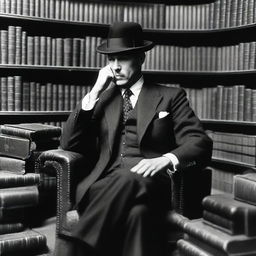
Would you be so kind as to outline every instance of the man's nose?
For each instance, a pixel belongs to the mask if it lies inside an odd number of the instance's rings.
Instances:
[[[119,59],[115,59],[113,63],[113,64],[112,68],[116,71],[120,70],[121,68],[120,64],[118,60]]]

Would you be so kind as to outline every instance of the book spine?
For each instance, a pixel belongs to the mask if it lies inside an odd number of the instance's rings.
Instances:
[[[20,26],[16,26],[15,29],[15,34],[16,32],[15,39],[16,37],[15,52],[15,64],[21,64],[21,51],[22,47],[21,43],[22,39],[22,28]]]
[[[60,137],[61,133],[61,129],[57,127],[37,124],[35,122],[35,124],[28,125],[30,124],[5,125],[1,125],[0,130],[2,134],[11,135],[24,138],[27,138],[33,141],[42,140],[46,138]],[[38,131],[35,127],[39,127]]]
[[[9,26],[8,29],[8,64],[15,64],[15,53],[16,37],[16,31],[15,26]]]
[[[244,224],[243,226],[244,223],[240,221],[234,221],[219,215],[206,210],[204,210],[203,213],[203,220],[205,224],[210,225],[232,235],[243,234],[245,233]]]
[[[27,36],[27,64],[30,65],[34,65],[34,37],[30,36]]]
[[[64,54],[63,58],[64,66],[71,66],[72,64],[72,39],[70,38],[65,38],[63,41]]]
[[[7,103],[8,91],[7,78],[5,77],[1,77],[1,91],[2,89],[1,94],[1,110],[3,111],[7,111]]]
[[[39,184],[40,180],[40,174],[34,173],[28,173],[23,175],[14,173],[13,172],[0,170],[0,187],[3,188],[13,187],[30,186],[34,185]]]
[[[220,256],[224,256],[224,254],[222,252],[218,251],[214,248],[207,247],[209,248],[206,249],[201,247],[203,246],[198,246],[199,243],[200,245],[200,241],[198,241],[194,242],[196,240],[194,239],[193,238],[193,242],[182,239],[179,239],[177,243],[177,247],[179,251],[180,254],[181,252],[181,255],[196,256],[216,256],[216,255]]]
[[[22,51],[21,56],[21,64],[23,65],[27,64],[27,35],[26,31],[22,31],[22,39],[21,37],[22,44],[21,42],[22,47],[21,45],[22,48],[21,53]]]
[[[6,188],[0,189],[0,207],[6,207],[4,208],[12,207],[16,207],[33,206],[38,204],[39,194],[37,186],[35,185],[36,186],[32,186],[16,187],[15,189],[11,188]]]
[[[14,99],[15,95],[14,82],[14,77],[7,77],[7,83],[8,87],[7,94],[7,110],[10,111],[14,111]]]
[[[46,65],[46,50],[47,52],[46,45],[46,38],[45,36],[41,36],[40,39],[40,65]]]
[[[250,177],[240,175],[236,175],[234,178],[234,198],[237,200],[251,204],[256,205],[256,181],[255,176],[252,180]]]
[[[21,252],[32,252],[35,254],[36,251],[38,254],[41,250],[46,249],[46,237],[43,235],[37,232],[30,230],[25,231],[13,234],[5,234],[0,236],[0,242],[1,254],[5,255],[9,255],[18,251]]]
[[[6,30],[1,30],[0,32],[1,38],[0,36],[1,48],[1,64],[7,64],[8,62],[8,31]]]
[[[12,172],[19,174],[24,174],[26,169],[26,161],[18,159],[11,158],[2,156],[0,156],[0,170],[4,170]]]
[[[22,87],[23,91],[22,92],[22,110],[25,111],[29,111],[30,109],[30,86],[29,82],[25,82],[24,80]]]
[[[23,223],[3,223],[5,224],[0,224],[0,235],[2,234],[6,234],[20,232],[26,229],[25,228],[25,227]]]
[[[251,252],[254,247],[255,241],[255,237],[248,237],[244,235],[230,235],[203,223],[204,222],[200,219],[196,220],[190,221],[184,225],[184,232],[187,233],[188,238],[195,241],[199,241],[198,245],[199,244],[206,244],[216,249],[214,250],[220,250],[222,254],[213,254],[216,255],[231,255],[243,255],[240,253],[247,253]]]
[[[12,207],[10,208],[0,207],[0,221],[2,224],[15,223],[19,222],[24,223],[26,213],[26,209],[30,209],[30,207]]]
[[[30,111],[36,111],[36,82],[31,82],[29,83],[30,85]]]

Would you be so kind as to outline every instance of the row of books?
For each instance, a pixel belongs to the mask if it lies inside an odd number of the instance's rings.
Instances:
[[[48,83],[31,82],[23,81],[22,76],[10,76],[6,77],[0,77],[0,104],[0,111],[71,111],[87,92],[92,88],[88,85],[75,85]],[[256,89],[247,88],[243,85],[226,86],[218,85],[217,87],[193,88],[185,88],[191,107],[192,107],[200,119],[206,119],[242,121],[256,122]],[[165,84],[168,86],[181,86],[178,84]]]
[[[42,122],[42,124],[44,124],[58,127],[63,128],[65,124],[65,121],[51,121],[47,122]]]
[[[9,0],[8,3],[4,3],[4,0],[1,0],[2,4],[0,7],[0,12],[14,14],[51,19],[57,19],[69,21],[101,23],[105,24],[114,22],[115,21],[134,21],[141,22],[143,27],[156,28],[163,28],[164,22],[164,4],[128,3],[111,3],[89,2],[79,1],[57,0]]]
[[[210,131],[206,132],[213,141],[213,157],[234,162],[247,164],[256,167],[256,136],[252,135],[248,135],[235,133],[229,133]]]
[[[165,28],[173,30],[193,30],[214,29],[218,29],[234,27],[245,25],[252,24],[256,22],[256,0],[218,0],[209,4],[193,5],[170,5],[165,7]]]
[[[8,26],[8,30],[0,30],[0,64],[46,65],[53,66],[68,66],[97,67],[104,66],[106,62],[106,55],[96,54],[96,46],[100,44],[101,38],[97,37],[73,38],[54,38],[43,36],[29,36],[26,31],[22,31],[22,27],[18,26]]]
[[[35,166],[36,158],[40,155],[41,151],[58,147],[61,128],[34,123],[30,124],[23,124],[17,124],[13,125],[9,124],[1,125],[0,130],[0,213],[0,240],[1,254],[5,255],[23,253],[30,255],[34,255],[47,252],[46,240],[46,236],[37,232],[31,228],[31,223],[36,222],[36,219],[39,218],[38,209],[41,199],[41,193],[45,188],[49,188],[49,181],[48,177],[42,177],[39,173],[35,173]],[[56,187],[56,181],[53,185]]]
[[[248,70],[252,70],[256,69],[255,55],[256,49],[256,42],[246,42],[233,45],[217,47],[211,46],[198,46],[184,47],[168,45],[156,45],[152,50],[147,52],[144,67],[147,70],[157,70],[180,71],[227,71]]]
[[[199,118],[204,119],[229,120],[236,121],[241,121],[256,122],[256,90],[254,89],[248,88],[244,85],[240,85],[228,86],[219,85],[216,87],[192,88],[183,88],[186,90],[188,99],[189,99],[191,106],[197,114]]]
[[[183,239],[178,241],[178,248],[182,255],[191,255],[195,256],[206,255],[255,255],[256,251],[256,229],[254,224],[256,220],[256,198],[255,194],[256,188],[256,173],[249,173],[241,175],[234,175],[234,190],[233,194],[216,194],[205,197],[202,202],[203,208],[203,218],[194,220],[190,220],[182,222],[182,229],[186,234]]]
[[[13,14],[50,19],[57,19],[69,21],[110,24],[116,21],[134,21],[139,23],[145,28],[188,29],[214,29],[225,28],[243,25],[251,24],[256,21],[256,15],[255,8],[256,4],[255,0],[219,0],[209,4],[193,5],[170,5],[147,3],[127,3],[113,2],[111,3],[74,1],[62,0],[0,0],[0,13],[4,13]]]
[[[214,166],[215,167],[211,167],[212,171],[212,181],[211,179],[212,184],[211,185],[212,191],[216,191],[222,193],[227,193],[232,194],[233,192],[233,177],[238,173],[240,173],[241,172],[236,169],[235,171],[234,168],[222,168]]]
[[[84,38],[54,38],[42,36],[30,36],[18,26],[9,26],[7,30],[0,30],[0,64],[46,65],[53,66],[71,66],[94,67],[100,67],[106,65],[106,56],[101,54],[96,54],[96,46],[100,44],[101,38],[88,36]],[[256,69],[255,57],[256,47],[256,42],[248,42],[235,45],[218,47],[201,47],[195,46],[189,47],[185,47],[166,45],[156,45],[151,51],[147,52],[147,56],[143,68],[147,70],[160,70],[183,71],[222,71],[245,70],[252,70]]]
[[[37,82],[31,82],[23,81],[22,76],[10,76],[6,77],[0,77],[0,110],[3,111],[68,111],[72,110],[76,106],[77,102],[81,100],[84,95],[90,90],[90,86],[82,85],[57,84],[49,83],[44,84]]]

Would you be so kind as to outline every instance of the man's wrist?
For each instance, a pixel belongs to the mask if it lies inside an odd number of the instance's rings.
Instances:
[[[94,97],[96,96],[92,95],[90,94],[92,93],[88,93],[82,100],[82,109],[86,111],[92,110],[93,109],[95,105],[98,100],[99,99]]]
[[[179,162],[178,158],[172,153],[167,153],[162,156],[168,158],[170,162],[169,166],[167,170],[167,172],[170,176],[174,174],[177,170],[177,165],[178,167]]]

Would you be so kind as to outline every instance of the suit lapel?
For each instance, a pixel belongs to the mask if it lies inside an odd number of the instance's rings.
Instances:
[[[156,87],[150,86],[151,85],[144,84],[140,93],[137,104],[138,104],[137,115],[137,129],[139,142],[139,146],[140,144],[144,134],[149,124],[153,118],[156,112],[156,109],[162,97]]]
[[[119,127],[122,109],[122,97],[119,89],[115,87],[115,88],[110,89],[104,100],[106,104],[104,104],[106,120],[107,121],[109,136],[109,140],[110,152],[112,152],[112,149],[115,138],[115,136]]]

